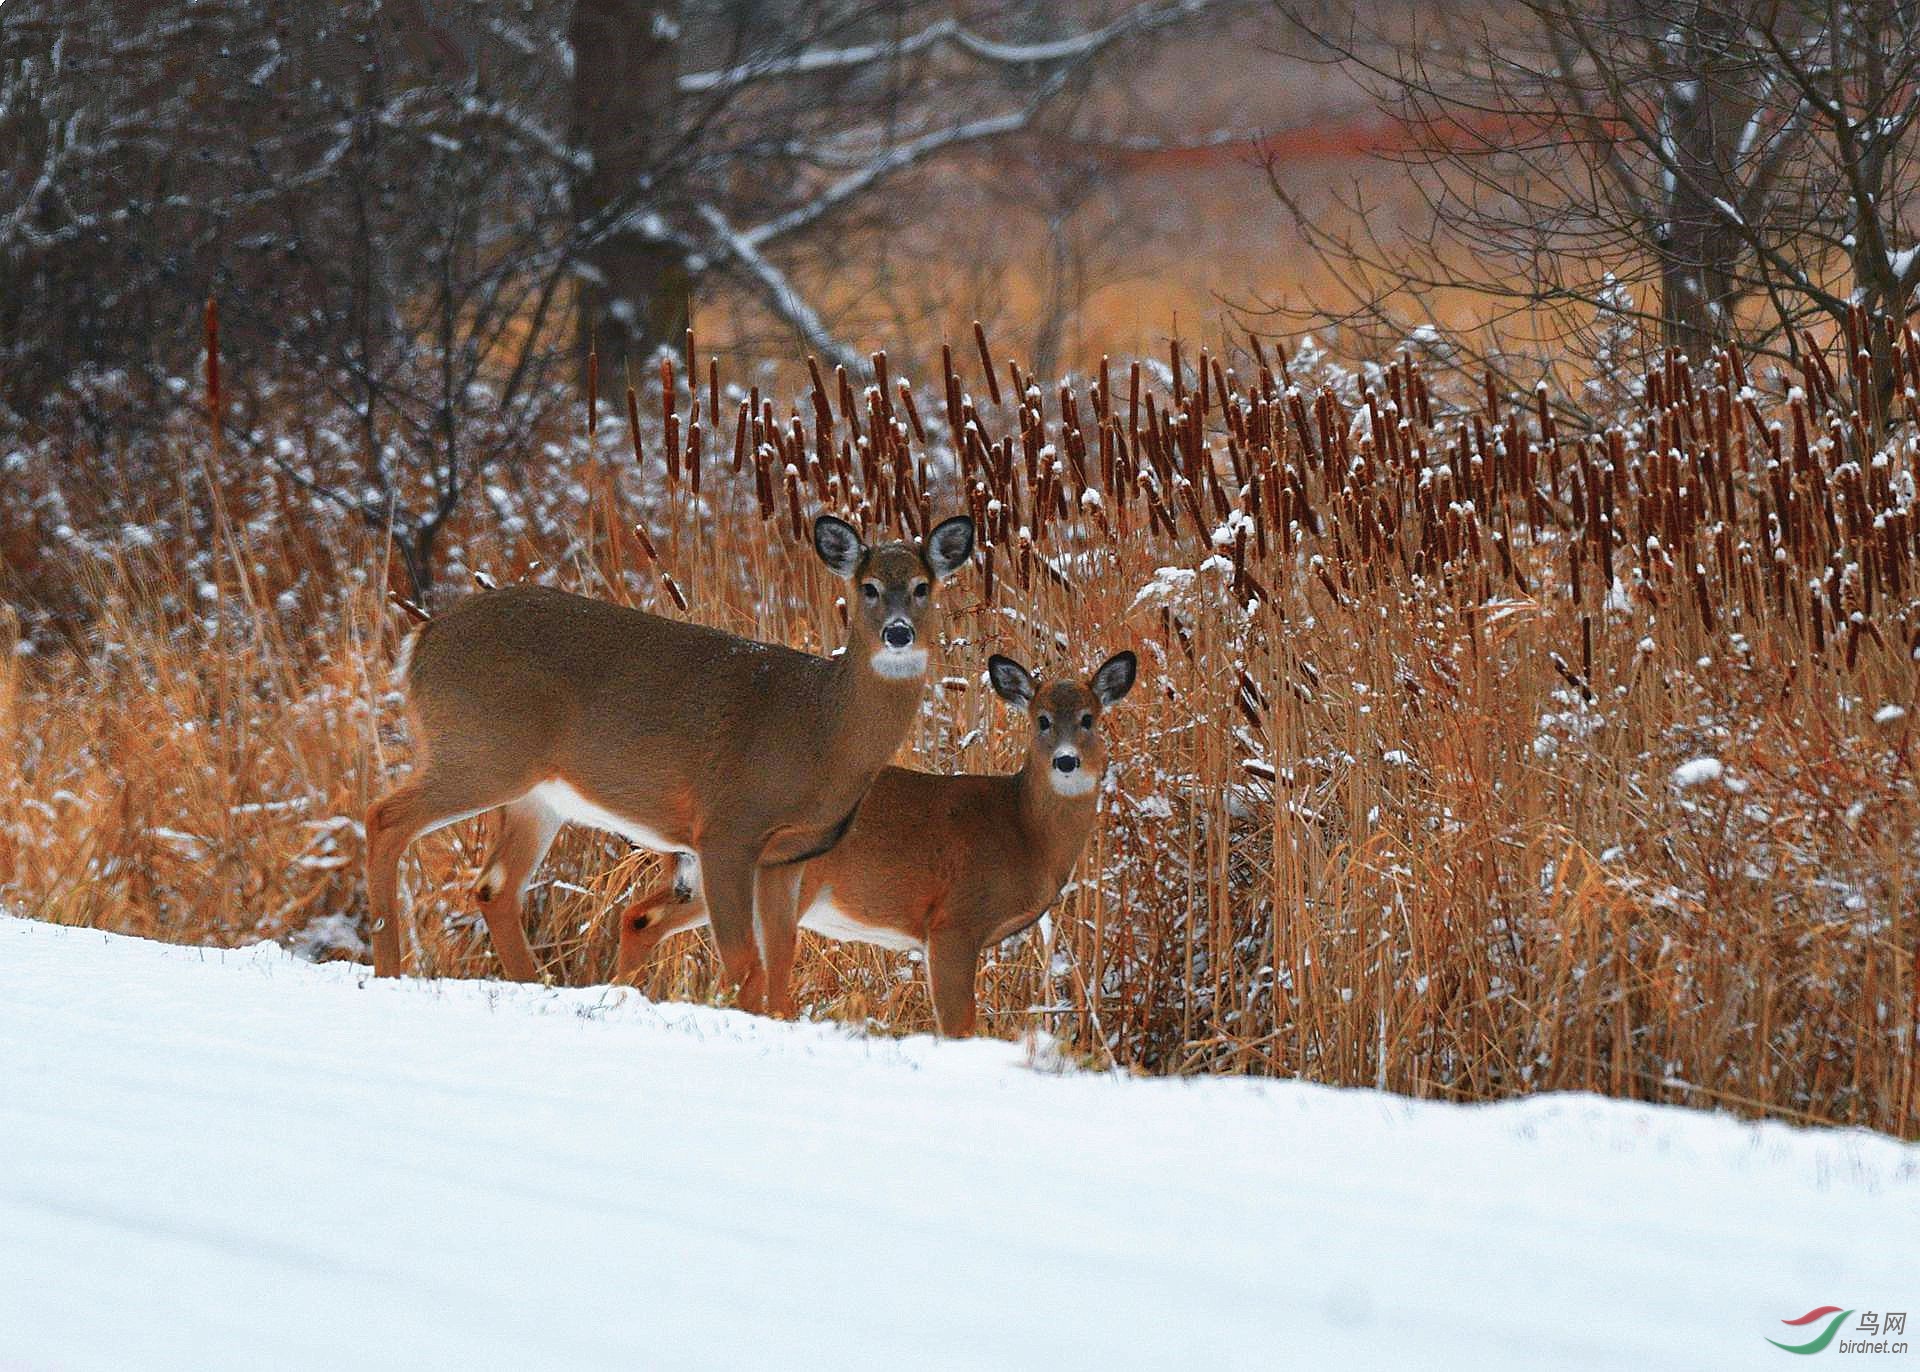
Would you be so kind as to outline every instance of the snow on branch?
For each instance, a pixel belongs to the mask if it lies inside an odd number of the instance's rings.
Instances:
[[[812,225],[895,174],[948,150],[1020,132],[1030,126],[1077,70],[1114,43],[1159,29],[1211,10],[1225,8],[1236,0],[1176,0],[1169,4],[1141,5],[1108,25],[1074,39],[1022,47],[1022,51],[1045,52],[1057,65],[1019,108],[930,131],[890,147],[852,173],[826,186],[816,197],[740,234],[743,242],[755,248]]]
[[[903,143],[878,156],[861,169],[829,185],[813,199],[742,234],[743,240],[755,248],[816,222],[890,176],[940,152],[959,146],[1008,135],[1027,127],[1040,109],[1039,101],[1021,109],[940,129]]]
[[[999,65],[1040,66],[1088,58],[1116,40],[1159,29],[1219,6],[1222,0],[1175,0],[1171,3],[1141,5],[1098,29],[1045,42],[1013,44],[977,35],[949,17],[900,40],[835,48],[810,48],[774,55],[719,70],[683,74],[677,82],[682,93],[697,94],[730,89],[761,80],[812,74],[901,59],[948,45],[980,61]]]
[[[845,367],[850,375],[860,375],[860,356],[832,334],[818,314],[793,285],[788,276],[761,254],[751,238],[735,229],[720,210],[710,204],[701,204],[697,211],[718,238],[718,245],[711,255],[715,261],[732,260],[751,279],[770,308],[799,332],[808,346],[833,363]]]

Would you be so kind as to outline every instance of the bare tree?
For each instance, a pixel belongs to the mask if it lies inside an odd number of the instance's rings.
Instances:
[[[492,7],[448,8],[425,0],[364,0],[272,12],[208,0],[161,10],[94,0],[56,7],[26,2],[7,6],[0,46],[0,110],[9,214],[0,220],[0,295],[24,317],[3,343],[8,409],[30,421],[49,389],[75,373],[148,374],[154,382],[131,410],[171,398],[167,377],[189,365],[199,342],[200,301],[219,300],[235,408],[227,417],[232,448],[251,449],[247,385],[283,379],[332,395],[354,418],[353,433],[323,432],[297,456],[268,444],[255,453],[314,494],[392,533],[417,595],[430,589],[437,537],[479,470],[523,451],[554,368],[570,355],[554,336],[575,235],[570,183],[582,157],[530,111],[546,98],[551,52]]]
[[[200,302],[220,299],[230,376],[322,386],[354,414],[353,434],[330,434],[317,452],[260,454],[317,495],[392,533],[419,595],[430,589],[439,531],[486,469],[518,460],[560,376],[578,377],[579,349],[596,342],[609,375],[683,332],[695,290],[750,295],[810,351],[857,364],[794,268],[843,249],[849,229],[937,165],[1071,117],[1103,60],[1151,36],[1193,31],[1232,0],[1141,0],[1098,22],[1029,0],[968,12],[914,0],[523,0],[364,0],[291,8],[201,0],[156,9],[115,0],[11,0],[0,14],[0,354],[7,410],[29,422],[47,392],[80,369],[149,376],[157,400],[197,351]],[[238,448],[252,432],[242,414],[230,418]]]
[[[704,52],[732,54],[724,64],[683,72],[676,83],[686,110],[677,126],[700,131],[701,151],[685,159],[693,168],[723,167],[728,175],[659,176],[655,185],[672,188],[649,207],[676,225],[692,220],[683,234],[698,267],[743,286],[795,328],[809,347],[847,361],[852,356],[832,339],[817,307],[797,287],[788,259],[837,244],[836,230],[920,172],[1071,119],[1097,70],[1116,53],[1151,37],[1205,32],[1203,22],[1239,8],[1235,0],[1146,0],[1088,27],[1064,22],[1056,6],[1030,4],[982,11],[1018,38],[998,38],[954,15],[951,6],[912,3],[811,5],[784,24],[739,23],[698,33]]]
[[[578,313],[581,353],[596,344],[614,369],[644,358],[657,344],[678,339],[688,325],[692,282],[685,250],[624,212],[648,201],[664,179],[676,141],[677,65],[681,32],[679,5],[671,0],[575,0],[568,34],[574,59],[572,140],[587,155],[575,180],[575,215],[582,223],[615,225],[588,238],[577,270],[582,282]]]
[[[1306,212],[1276,167],[1275,188],[1295,206],[1303,235],[1352,290],[1349,301],[1328,315],[1375,332],[1405,333],[1411,305],[1430,313],[1440,293],[1469,289],[1487,305],[1487,319],[1550,320],[1549,343],[1575,342],[1585,326],[1633,322],[1698,360],[1715,343],[1738,337],[1749,346],[1791,353],[1807,326],[1843,327],[1852,308],[1897,319],[1907,314],[1920,273],[1910,195],[1916,185],[1914,123],[1920,104],[1920,13],[1907,4],[1835,0],[1756,6],[1720,0],[1658,6],[1642,0],[1522,0],[1509,7],[1424,11],[1398,30],[1363,23],[1355,12],[1290,15],[1330,56],[1354,69],[1399,126],[1428,214],[1411,237],[1383,233],[1351,202],[1337,222]]]

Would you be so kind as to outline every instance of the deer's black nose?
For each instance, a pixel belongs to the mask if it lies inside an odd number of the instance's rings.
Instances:
[[[1080,760],[1076,755],[1064,754],[1054,757],[1053,762],[1054,769],[1062,773],[1071,773],[1079,768]]]
[[[896,622],[886,626],[883,633],[884,642],[889,647],[896,649],[903,649],[910,646],[914,640],[914,632],[911,626],[905,623]]]

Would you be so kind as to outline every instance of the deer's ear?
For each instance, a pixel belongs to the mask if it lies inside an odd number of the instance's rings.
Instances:
[[[1021,665],[1009,658],[997,654],[990,657],[988,663],[989,680],[995,692],[1015,707],[1024,710],[1030,705],[1036,690],[1033,678]]]
[[[837,576],[848,580],[855,574],[866,551],[866,545],[852,525],[832,515],[822,515],[816,519],[813,530],[813,542],[817,553],[825,565]]]
[[[1109,658],[1095,673],[1089,686],[1103,707],[1110,706],[1127,695],[1135,683],[1137,672],[1137,657],[1132,651],[1122,651]]]
[[[931,531],[925,546],[925,555],[928,566],[936,580],[945,580],[965,565],[972,553],[975,535],[974,523],[969,516],[958,516],[945,520]]]

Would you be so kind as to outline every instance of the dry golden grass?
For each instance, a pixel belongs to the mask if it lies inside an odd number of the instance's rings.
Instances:
[[[1656,368],[1642,409],[1607,436],[1562,435],[1531,398],[1465,394],[1449,408],[1413,364],[1399,359],[1366,388],[1244,359],[1238,377],[1204,354],[1164,371],[1115,369],[1065,389],[986,379],[971,341],[908,413],[892,381],[826,378],[790,412],[723,393],[691,486],[691,405],[715,410],[707,375],[674,390],[673,442],[649,419],[637,464],[615,404],[595,440],[565,439],[526,479],[559,492],[520,529],[472,506],[450,537],[457,565],[570,586],[813,649],[838,641],[835,589],[801,535],[820,508],[909,533],[960,505],[980,519],[984,557],[947,595],[946,637],[910,758],[933,770],[1011,768],[1025,739],[980,679],[989,651],[1076,673],[1124,645],[1141,652],[1142,686],[1112,717],[1114,768],[1098,833],[1047,926],[992,954],[980,988],[987,1032],[1047,1028],[1089,1059],[1155,1070],[1281,1073],[1463,1100],[1568,1088],[1917,1134],[1916,638],[1920,636],[1912,389],[1887,417],[1853,413],[1853,379],[1808,362],[1804,399],[1761,399],[1727,357],[1702,377]],[[43,560],[40,579],[66,577],[71,649],[0,654],[0,903],[40,918],[194,942],[291,939],[338,947],[364,917],[359,816],[408,754],[388,679],[402,621],[387,608],[380,545],[314,521],[273,474],[230,459],[223,510],[147,548]],[[610,912],[658,867],[602,836],[568,833],[530,904],[534,947],[558,982],[604,981],[613,962]],[[482,851],[483,819],[418,844],[410,861],[418,971],[484,977],[497,967],[466,893]],[[922,1032],[931,1017],[911,959],[806,938],[797,989],[809,1012]],[[703,941],[669,944],[645,986],[656,997],[714,993]],[[0,547],[53,542],[45,501],[23,486]],[[180,492],[147,484],[114,512],[161,526]],[[1920,352],[1877,334],[1871,342],[1920,391]],[[196,472],[205,444],[177,429],[171,459]]]

